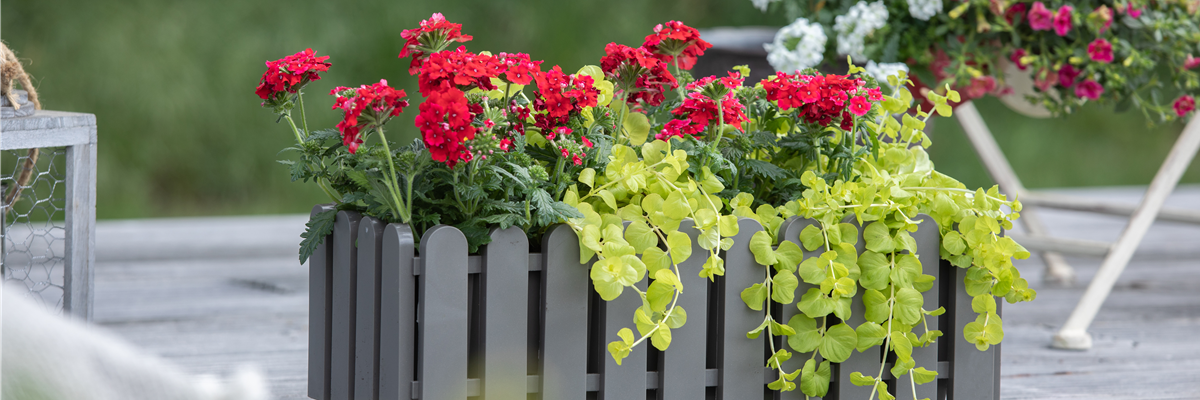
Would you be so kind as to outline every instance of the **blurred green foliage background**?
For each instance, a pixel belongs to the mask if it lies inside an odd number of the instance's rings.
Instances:
[[[763,15],[746,0],[694,0],[672,1],[617,0],[586,2],[551,0],[463,1],[291,1],[213,0],[194,2],[158,0],[23,0],[0,4],[0,35],[25,62],[48,109],[96,113],[99,127],[98,217],[103,219],[195,215],[303,213],[325,198],[314,185],[289,182],[287,168],[274,162],[293,137],[253,93],[267,61],[311,47],[320,55],[331,55],[332,69],[306,91],[310,126],[331,128],[338,118],[326,93],[335,86],[352,86],[384,80],[409,92],[413,108],[388,127],[415,138],[412,121],[419,98],[405,60],[398,59],[401,31],[439,11],[476,38],[467,44],[473,50],[524,52],[570,71],[598,61],[609,41],[638,46],[654,25],[675,18],[696,27],[759,25],[783,26],[782,15]],[[1034,120],[1018,116],[991,99],[979,102],[981,111],[1028,187],[1147,184],[1181,128],[1179,124],[1148,128],[1139,114],[1114,115],[1105,109],[1089,108],[1068,119]],[[992,185],[954,120],[936,121],[931,152],[939,169],[973,186]],[[1200,183],[1200,165],[1193,165],[1183,181]]]

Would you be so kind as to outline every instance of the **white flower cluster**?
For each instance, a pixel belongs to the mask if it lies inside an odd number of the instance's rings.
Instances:
[[[908,0],[910,15],[915,18],[924,21],[926,21],[943,10],[943,4],[942,0]]]
[[[827,39],[826,35],[821,25],[803,18],[798,18],[791,24],[780,29],[776,34],[773,43],[764,44],[764,48],[768,51],[767,60],[775,70],[789,73],[808,68],[815,67],[821,63]]]
[[[835,17],[834,29],[837,33],[837,50],[839,54],[851,56],[854,61],[860,63],[866,60],[864,39],[869,35],[886,25],[889,14],[886,7],[881,0],[869,4],[864,1],[861,1],[851,7],[847,14]]]
[[[901,71],[907,72],[909,69],[905,63],[877,63],[874,61],[868,61],[865,67],[866,71],[882,85],[888,85],[887,77],[890,76],[896,75]]]
[[[755,7],[759,9],[765,13],[768,9],[768,8],[771,3],[779,1],[780,0],[751,0]],[[939,0],[939,5],[941,1]]]

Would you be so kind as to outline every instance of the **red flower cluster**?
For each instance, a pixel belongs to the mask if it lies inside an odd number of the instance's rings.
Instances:
[[[513,84],[526,85],[532,81],[536,75],[540,74],[540,66],[544,61],[531,61],[529,54],[517,53],[506,53],[502,52],[497,55],[496,59],[505,69],[503,77],[505,80]]]
[[[538,113],[535,117],[535,125],[544,131],[549,131],[554,127],[564,125],[568,122],[570,114],[578,111],[585,107],[595,107],[598,103],[599,90],[594,87],[594,79],[590,76],[578,74],[574,75],[564,74],[559,66],[555,66],[551,69],[543,73],[537,73],[534,77],[538,88],[537,97],[534,102],[534,108]]]
[[[664,25],[660,24],[655,27],[654,33],[646,36],[642,48],[654,53],[659,59],[668,64],[678,61],[678,67],[684,70],[692,69],[698,57],[703,55],[705,50],[713,46],[701,38],[699,31],[678,21],[669,21]]]
[[[733,125],[740,128],[742,123],[747,121],[743,106],[735,95],[734,90],[742,86],[744,79],[738,72],[731,72],[728,77],[720,78],[710,76],[699,80],[688,85],[688,98],[678,107],[672,110],[672,114],[683,119],[669,121],[655,137],[660,140],[665,140],[670,137],[698,136],[708,127],[722,121],[726,124]],[[718,115],[722,116],[719,120]]]
[[[434,159],[453,167],[460,161],[469,161],[474,158],[470,146],[463,143],[475,138],[477,128],[472,124],[476,116],[483,113],[483,107],[478,104],[470,104],[463,92],[475,88],[486,90],[498,89],[491,79],[500,78],[516,84],[528,84],[540,75],[540,61],[532,61],[527,54],[513,53],[501,53],[497,56],[471,53],[461,46],[453,51],[440,51],[429,55],[427,59],[420,67],[418,82],[420,93],[426,97],[426,101],[420,105],[420,113],[415,122],[421,132],[425,143]],[[523,117],[519,107],[514,107],[512,111],[518,115],[518,122],[529,116],[529,110],[524,108]],[[522,133],[524,126],[519,122],[512,125],[514,130]],[[494,121],[483,121],[486,128],[493,126]],[[593,106],[598,92],[592,89],[595,93],[592,97]],[[507,144],[501,143],[504,148],[511,144],[511,139]]]
[[[445,163],[452,168],[460,161],[469,161],[474,157],[463,142],[474,139],[477,130],[472,124],[474,117],[463,91],[453,87],[444,87],[443,90],[431,91],[419,107],[420,113],[415,120],[415,124],[422,133],[423,140],[433,159]]]
[[[409,74],[416,74],[420,69],[427,51],[436,51],[449,42],[464,42],[472,40],[473,36],[461,34],[461,24],[449,23],[441,13],[434,13],[430,19],[419,22],[421,27],[402,31],[401,36],[406,42],[398,57],[403,58],[413,56],[409,70]]]
[[[605,47],[606,54],[601,60],[601,68],[608,78],[617,83],[626,94],[626,103],[635,104],[640,100],[651,106],[657,106],[665,100],[664,92],[679,87],[676,79],[668,70],[666,64],[644,48],[632,48],[614,43],[610,43]]]
[[[264,73],[255,93],[263,100],[267,100],[279,93],[296,93],[308,82],[321,79],[317,72],[326,72],[331,65],[326,61],[330,56],[315,57],[315,53],[311,48],[278,60],[266,62],[267,69]]]
[[[565,126],[561,126],[545,132],[545,138],[553,144],[559,151],[561,156],[576,165],[582,165],[583,158],[587,156],[586,150],[595,146],[586,136],[578,135],[579,140],[577,143],[572,136],[573,130]]]
[[[343,144],[348,147],[351,153],[355,153],[357,149],[363,142],[359,134],[361,129],[358,119],[365,110],[374,112],[375,127],[383,125],[387,119],[400,114],[403,108],[409,105],[408,101],[403,99],[406,95],[403,89],[399,90],[389,87],[386,80],[382,80],[378,83],[370,85],[363,85],[358,88],[338,87],[332,90],[330,94],[336,96],[334,105],[332,109],[341,109],[344,113],[343,120],[336,125],[343,138]]]
[[[444,90],[450,87],[456,87],[467,90],[476,87],[486,90],[493,90],[497,87],[492,83],[491,78],[500,76],[506,70],[505,65],[494,57],[486,55],[472,53],[466,50],[465,46],[461,46],[455,51],[441,51],[430,55],[425,63],[421,66],[418,78],[419,92],[425,96],[430,96],[431,92]]]
[[[840,117],[839,127],[844,130],[850,130],[853,126],[852,112],[865,114],[869,109],[869,104],[850,99],[878,95],[867,90],[864,86],[865,82],[860,79],[848,79],[843,75],[806,75],[777,72],[775,78],[762,81],[764,88],[767,92],[767,100],[776,101],[782,110],[799,109],[799,115],[808,123],[814,123],[824,126],[829,126]]]

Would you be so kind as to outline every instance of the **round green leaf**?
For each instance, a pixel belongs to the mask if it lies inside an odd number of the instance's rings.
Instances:
[[[855,330],[845,323],[841,323],[829,328],[822,340],[820,347],[821,355],[830,361],[839,363],[845,361],[856,347],[858,343],[858,339]]]

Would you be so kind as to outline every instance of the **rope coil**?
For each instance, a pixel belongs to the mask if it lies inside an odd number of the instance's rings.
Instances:
[[[25,71],[24,67],[13,51],[4,42],[0,41],[0,95],[8,99],[14,109],[20,109],[20,104],[16,95],[13,90],[13,83],[17,82],[27,91],[29,100],[33,105],[35,110],[41,110],[42,106],[35,87],[32,83],[30,75]],[[4,197],[3,207],[5,211],[10,210],[13,204],[20,199],[20,194],[23,188],[27,185],[37,161],[40,149],[33,148],[28,150],[28,154],[19,174],[15,174],[17,178],[15,184]]]

